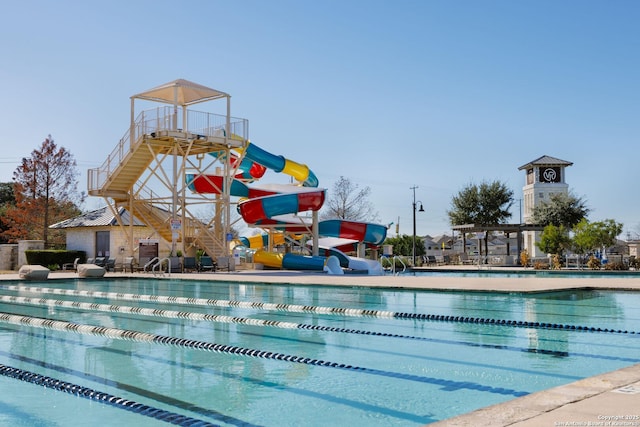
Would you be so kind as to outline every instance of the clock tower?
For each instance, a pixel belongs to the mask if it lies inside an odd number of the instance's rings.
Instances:
[[[525,184],[523,188],[523,220],[524,224],[533,224],[533,209],[543,203],[549,202],[551,195],[561,193],[568,194],[568,185],[565,180],[565,169],[574,163],[545,155],[518,168],[520,170],[525,170]],[[542,254],[535,244],[539,240],[540,232],[532,231],[525,231],[524,236],[523,249],[526,249],[530,257],[535,257],[546,256],[546,254]]]

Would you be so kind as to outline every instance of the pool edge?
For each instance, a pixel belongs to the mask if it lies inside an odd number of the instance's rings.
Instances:
[[[640,363],[628,367],[587,378],[568,384],[537,392],[499,404],[493,405],[437,422],[428,424],[429,427],[458,426],[498,426],[529,427],[571,425],[606,425],[608,416],[640,416],[640,388]],[[640,425],[640,419],[626,420],[620,419],[619,422],[636,422],[628,425]],[[619,390],[627,387],[630,392]]]

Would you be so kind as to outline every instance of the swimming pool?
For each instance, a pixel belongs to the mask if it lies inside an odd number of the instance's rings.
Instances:
[[[503,269],[499,268],[479,269],[454,269],[448,270],[444,268],[434,269],[419,269],[409,270],[400,274],[404,275],[434,277],[492,277],[515,278],[537,277],[550,278],[621,278],[637,279],[640,278],[640,272],[636,271],[576,270],[563,270],[507,269]],[[388,271],[387,275],[392,275]]]
[[[327,425],[418,426],[534,392],[640,362],[640,294],[630,292],[570,291],[529,295],[516,293],[448,292],[192,281],[143,278],[110,280],[50,280],[40,283],[0,282],[0,364],[0,425],[48,426],[66,424],[157,425],[163,420],[185,425],[250,425],[273,426]]]

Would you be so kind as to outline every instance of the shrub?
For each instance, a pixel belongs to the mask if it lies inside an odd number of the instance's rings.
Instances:
[[[86,254],[84,251],[68,250],[26,250],[25,254],[28,264],[36,265],[49,266],[56,265],[60,267],[65,263],[73,263],[76,258],[80,258],[80,262],[84,262],[86,259]]]
[[[536,261],[534,264],[534,269],[537,270],[548,270],[550,267],[548,262],[540,261]]]
[[[597,270],[601,268],[601,263],[600,259],[596,258],[595,256],[591,256],[587,262],[587,266],[588,268],[593,270]]]
[[[613,263],[609,263],[605,264],[605,270],[616,271],[622,271],[627,270],[630,268],[628,266],[621,262],[611,262]]]

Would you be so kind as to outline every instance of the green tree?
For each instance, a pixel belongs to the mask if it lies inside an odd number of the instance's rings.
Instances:
[[[567,231],[563,225],[557,226],[550,224],[546,226],[541,234],[540,241],[536,243],[537,247],[543,252],[556,255],[561,256],[565,250],[571,247],[571,239]]]
[[[77,191],[77,179],[78,173],[76,163],[71,153],[63,147],[57,147],[50,134],[43,142],[39,149],[34,150],[29,158],[23,158],[21,163],[13,174],[15,202],[15,206],[8,207],[5,216],[7,228],[3,233],[4,237],[10,241],[15,241],[21,239],[43,239],[46,247],[51,243],[49,225],[80,213],[79,205],[84,201],[85,195]],[[54,232],[55,243],[61,244],[63,235],[59,232]]]
[[[341,219],[354,221],[375,222],[379,221],[378,213],[374,210],[373,205],[369,199],[371,192],[370,187],[361,188],[346,177],[341,176],[339,180],[334,184],[330,195],[327,199],[320,215],[322,219]]]
[[[393,245],[393,252],[395,255],[406,256],[412,256],[413,248],[413,237],[405,234],[401,236],[392,237],[385,239],[384,244],[388,244]],[[426,252],[423,239],[416,238],[416,257],[421,257],[426,254]]]
[[[10,182],[6,183],[0,183],[0,243],[8,243],[8,239],[4,237],[4,233],[9,229],[9,225],[7,219],[7,211],[10,207],[15,206],[15,199],[13,191],[13,183]]]
[[[8,204],[15,204],[15,198],[13,188],[14,186],[12,182],[8,182],[6,183],[0,183],[0,206]]]
[[[616,242],[617,236],[622,232],[623,224],[617,222],[612,219],[608,219],[596,222],[590,222],[583,218],[573,229],[574,236],[573,239],[573,248],[576,253],[583,254],[600,249],[600,248],[613,246]]]
[[[547,226],[551,224],[557,226],[564,226],[567,231],[573,227],[586,217],[590,210],[586,207],[586,203],[583,199],[571,194],[557,193],[551,195],[548,202],[543,202],[533,208],[533,220],[535,224]]]
[[[499,181],[492,182],[484,182],[479,185],[473,184],[468,185],[452,198],[451,205],[451,209],[447,212],[451,225],[475,224],[478,225],[492,225],[504,223],[507,219],[511,217],[510,209],[513,204],[513,191],[509,189],[505,184]],[[485,253],[487,253],[488,241],[488,233],[486,233],[484,239]],[[466,248],[466,238],[464,244]]]

